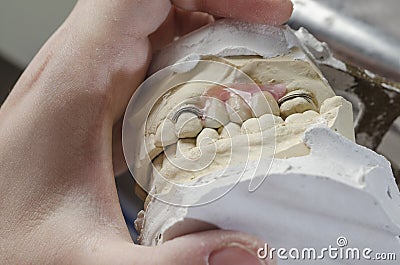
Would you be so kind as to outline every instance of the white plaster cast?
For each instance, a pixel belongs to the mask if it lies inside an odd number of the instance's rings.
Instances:
[[[297,39],[290,29],[286,26],[278,27],[263,25],[256,25],[228,19],[225,19],[208,26],[207,30],[201,29],[181,38],[178,42],[173,43],[160,51],[156,56],[150,68],[150,73],[154,73],[159,70],[165,67],[179,62],[199,60],[202,56],[211,55],[222,57],[241,55],[258,55],[264,58],[270,58],[290,53],[292,48],[299,45]],[[181,68],[177,67],[175,70],[179,72],[192,70],[187,65],[183,65],[186,67]],[[304,58],[304,54],[300,53],[299,58]],[[193,63],[192,68],[197,64]],[[245,44],[243,40],[247,40]]]
[[[194,204],[223,195],[225,190],[238,183],[232,190],[218,200],[193,208],[173,206],[149,197],[146,204],[146,213],[140,213],[136,222],[141,234],[141,243],[147,245],[157,244],[179,235],[215,227],[245,231],[261,237],[274,246],[299,247],[311,245],[316,248],[334,244],[337,237],[346,235],[351,244],[370,247],[377,251],[393,252],[392,247],[399,247],[399,200],[399,196],[387,161],[374,153],[351,142],[333,132],[337,132],[354,142],[351,104],[342,98],[335,96],[320,72],[307,56],[327,52],[312,41],[307,45],[299,44],[291,30],[286,27],[276,28],[225,20],[183,38],[158,54],[153,63],[152,72],[180,61],[194,60],[191,64],[175,66],[169,74],[151,83],[152,92],[138,92],[156,94],[172,84],[185,80],[208,78],[216,82],[230,83],[239,77],[232,69],[219,69],[214,64],[209,68],[201,66],[200,59],[223,61],[246,72],[250,78],[268,82],[277,77],[286,81],[290,92],[303,89],[313,94],[315,107],[312,111],[292,114],[298,116],[276,122],[274,126],[266,126],[267,121],[259,123],[263,126],[261,137],[255,125],[255,119],[248,122],[250,130],[230,122],[223,128],[219,128],[220,138],[216,139],[215,133],[209,133],[211,141],[206,147],[226,148],[228,142],[236,148],[238,155],[233,157],[233,162],[221,175],[220,167],[212,165],[196,177],[173,167],[173,162],[189,167],[179,158],[183,155],[196,156],[198,152],[195,139],[181,140],[167,148],[167,152],[177,152],[178,146],[183,146],[176,161],[165,160],[165,154],[156,158],[156,169],[165,177],[183,182],[194,187],[190,192],[177,186],[158,182],[157,178],[149,185],[154,193],[161,194],[164,201],[169,198],[177,204]],[[141,152],[136,160],[128,154],[128,162],[136,161],[145,170],[132,172],[144,178],[152,178],[145,160],[140,160],[148,152],[153,155],[162,152],[154,143],[157,126],[167,117],[168,106],[174,106],[183,100],[202,94],[211,84],[185,84],[192,95],[185,92],[167,93],[155,110],[159,110],[149,116],[150,127],[141,127],[138,139],[142,139],[140,132],[149,139],[146,151],[140,142],[130,146],[140,147]],[[271,169],[271,151],[260,157],[264,163],[258,164],[259,153],[263,142],[276,142],[275,157]],[[149,112],[144,103],[138,103],[136,111],[127,112],[127,119],[135,122]],[[252,175],[261,180],[270,168],[269,176],[254,193],[248,192]],[[332,129],[316,128],[308,130],[303,140],[304,132],[314,124],[325,125]],[[229,157],[223,154],[214,161],[224,165]],[[251,166],[243,167],[241,154],[245,153]],[[197,184],[205,183],[213,179],[207,188],[196,188]],[[315,77],[310,79],[301,79],[301,73]],[[241,175],[243,168],[247,170],[239,182],[236,176]],[[257,147],[247,154],[242,148]],[[367,239],[372,237],[377,240],[368,245]],[[148,104],[150,97],[143,96],[142,100]],[[343,264],[337,262],[331,263],[326,261],[317,264]],[[306,50],[309,45],[314,47],[312,52]],[[300,74],[290,79],[292,72]],[[242,56],[225,58],[221,56]],[[268,68],[272,71],[259,71]],[[244,206],[238,211],[238,205]],[[254,173],[251,168],[258,168]]]
[[[333,91],[318,69],[302,50],[293,33],[288,27],[274,27],[262,25],[255,25],[229,20],[223,20],[182,38],[154,58],[153,65],[163,67],[187,57],[196,54],[204,60],[198,61],[188,69],[176,72],[176,66],[170,67],[147,80],[138,91],[129,105],[125,117],[123,134],[124,152],[129,165],[137,181],[148,191],[153,188],[153,181],[157,182],[157,176],[180,183],[195,178],[199,178],[209,173],[240,162],[245,155],[249,161],[260,159],[260,155],[267,157],[285,158],[305,155],[310,152],[301,140],[302,133],[310,124],[317,123],[325,124],[354,141],[354,133],[352,129],[352,112],[350,103],[342,99],[337,99],[333,105],[324,102],[334,96]],[[303,91],[310,95],[312,110],[318,111],[324,104],[324,113],[311,117],[300,113],[311,108],[304,108],[300,111],[291,105],[296,99],[282,103],[281,108],[288,106],[293,109],[285,114],[290,116],[286,122],[280,122],[278,116],[272,119],[274,126],[265,126],[270,122],[259,119],[253,120],[253,125],[260,123],[260,129],[242,130],[240,135],[234,134],[228,137],[225,131],[206,119],[203,126],[217,129],[221,134],[220,139],[216,140],[213,145],[197,146],[194,139],[193,146],[182,151],[175,148],[178,138],[195,137],[200,133],[201,125],[194,114],[187,113],[177,118],[175,132],[164,130],[164,136],[161,124],[167,124],[166,128],[173,129],[171,119],[180,104],[197,104],[200,97],[210,89],[217,84],[247,83],[278,89],[283,86],[290,94]],[[230,120],[239,124],[253,117],[246,107],[251,106],[257,111],[262,104],[257,96],[241,91],[239,104],[232,104],[232,98],[239,96],[231,93],[230,99],[226,101],[227,114],[221,115],[221,106],[212,108],[215,100],[207,101],[204,108],[206,114],[213,113],[225,125]],[[257,56],[247,56],[249,53],[234,49],[229,49],[230,45],[239,45],[253,47]],[[242,55],[226,58],[214,57],[221,54],[214,49],[224,47],[231,51],[238,51],[228,55]],[[169,153],[154,171],[151,166],[152,160],[167,150]],[[268,112],[280,115],[276,102]],[[243,121],[235,118],[232,112],[241,114]],[[303,122],[299,122],[288,114],[298,115]],[[158,185],[158,192],[162,192],[165,185]],[[193,167],[200,170],[195,172],[186,170]],[[186,115],[192,119],[181,119]],[[250,41],[245,37],[255,37]],[[196,162],[202,164],[198,169]],[[188,43],[197,43],[197,45],[188,45]],[[226,41],[225,36],[233,42]],[[254,112],[256,117],[261,113]],[[207,155],[199,158],[199,154]],[[246,135],[242,132],[252,132]],[[217,154],[210,155],[210,151]]]
[[[153,198],[147,208],[144,219],[139,218],[137,224],[141,232],[141,243],[145,245],[156,245],[177,236],[187,233],[205,230],[214,227],[242,231],[256,235],[268,242],[271,247],[298,248],[314,247],[318,250],[331,245],[335,247],[337,238],[341,236],[346,237],[350,247],[362,248],[371,248],[374,252],[395,253],[400,257],[400,195],[392,174],[389,162],[383,157],[368,149],[354,143],[325,127],[315,126],[306,131],[304,141],[311,150],[310,155],[286,159],[275,159],[270,170],[267,178],[257,190],[251,193],[248,191],[250,178],[244,176],[230,192],[216,201],[198,207],[182,207],[169,205]],[[366,260],[332,260],[328,258],[312,262],[308,260],[301,261],[281,260],[277,264],[369,264]],[[219,177],[218,184],[208,193],[212,193],[231,185],[229,176],[240,172],[240,165],[229,169],[224,175]],[[181,200],[185,201],[187,197],[199,199],[206,195],[195,191],[190,194],[182,194],[171,191],[169,196],[181,196]],[[375,261],[371,264],[394,264]]]
[[[310,62],[299,61],[286,57],[279,57],[272,59],[253,58],[241,59],[230,58],[229,61],[218,57],[219,62],[226,62],[235,66],[225,70],[223,76],[218,69],[219,65],[207,65],[199,64],[192,70],[186,73],[176,73],[170,78],[170,82],[181,83],[188,79],[193,80],[201,76],[201,80],[208,78],[224,83],[231,83],[238,75],[235,71],[243,71],[250,80],[257,80],[265,85],[274,78],[286,86],[290,92],[288,95],[304,91],[313,96],[312,108],[296,108],[302,104],[294,104],[296,99],[288,101],[282,104],[281,109],[286,106],[290,111],[282,111],[282,114],[299,114],[310,109],[318,111],[323,104],[325,113],[310,118],[304,119],[302,123],[294,122],[293,116],[284,123],[280,122],[266,127],[257,134],[253,133],[246,136],[231,137],[228,141],[224,135],[216,143],[216,153],[215,160],[207,167],[197,172],[183,172],[177,165],[181,165],[185,168],[190,168],[193,162],[174,157],[173,152],[169,157],[171,163],[166,163],[158,172],[168,179],[173,178],[178,183],[194,177],[198,178],[207,174],[212,171],[219,170],[230,161],[234,164],[243,159],[238,155],[235,159],[230,158],[231,151],[227,146],[235,146],[239,151],[243,146],[245,155],[248,148],[253,148],[248,156],[250,160],[258,159],[260,150],[256,152],[252,152],[259,146],[264,150],[264,154],[271,157],[275,148],[275,157],[283,158],[308,154],[308,150],[301,140],[301,136],[307,126],[313,123],[324,123],[354,141],[354,133],[352,127],[352,111],[350,103],[341,98],[336,100],[334,104],[324,104],[325,100],[332,98],[334,94],[329,86],[314,68]],[[204,82],[185,83],[164,95],[160,95],[160,99],[153,107],[148,117],[144,134],[147,145],[147,152],[151,154],[153,158],[160,153],[160,124],[165,123],[180,103],[200,96],[213,86]],[[222,122],[220,126],[225,125],[230,120],[239,124],[251,118],[251,111],[244,100],[235,94],[226,103],[229,117],[218,115],[217,111],[210,111]],[[187,129],[174,132],[166,132],[166,142],[172,144],[176,141],[175,134],[181,138],[196,137],[202,128],[194,114],[189,113],[179,117],[176,127]],[[146,177],[151,176],[152,172],[148,172],[150,162],[147,158],[147,163],[143,162],[136,172]],[[200,152],[206,154],[210,149],[201,150],[197,145],[187,151],[188,158],[197,159],[196,155]],[[151,88],[157,91],[164,91],[169,86],[169,82],[160,82]],[[261,106],[260,99],[254,100],[259,92],[248,98],[249,102],[256,102]],[[192,118],[188,124],[182,123],[180,118],[186,115]],[[223,105],[219,100],[210,100],[206,109],[207,114],[215,101]],[[279,115],[276,101],[269,111]],[[209,123],[206,118],[204,126],[217,129],[219,126]],[[261,147],[263,143],[272,143],[265,148]],[[269,102],[263,97],[267,107]],[[237,103],[231,99],[238,98]],[[277,117],[271,121],[278,121]],[[221,150],[228,150],[226,154]],[[256,118],[255,123],[260,121]],[[194,122],[194,126],[190,124]]]

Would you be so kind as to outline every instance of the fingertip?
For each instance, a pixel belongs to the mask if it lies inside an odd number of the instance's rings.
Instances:
[[[286,23],[289,19],[293,11],[293,3],[289,0],[252,0],[253,4],[244,5],[241,9],[242,11],[236,14],[231,18],[236,18],[244,21],[265,24],[273,25],[277,26]]]
[[[289,0],[235,0],[237,1],[229,0],[221,0],[217,1],[211,0],[172,0],[174,5],[180,8],[191,11],[200,11],[209,13],[215,16],[229,18],[233,18],[249,22],[268,24],[275,25],[280,25],[288,21],[293,11],[293,3]]]
[[[214,230],[191,234],[176,238],[166,242],[158,247],[158,259],[163,262],[166,262],[161,264],[174,264],[178,265],[189,264],[197,264],[202,265],[211,264],[210,261],[221,261],[217,264],[232,264],[228,262],[232,259],[232,255],[233,255],[239,259],[249,261],[243,264],[265,264],[257,257],[257,250],[264,245],[263,241],[253,236],[239,232],[219,230]],[[234,253],[231,255],[227,255],[226,253]],[[220,263],[225,259],[226,263]]]
[[[293,12],[293,4],[291,0],[279,0],[277,4],[275,13],[276,15],[276,19],[271,21],[270,25],[271,24],[276,25],[281,25],[287,22],[290,18]]]

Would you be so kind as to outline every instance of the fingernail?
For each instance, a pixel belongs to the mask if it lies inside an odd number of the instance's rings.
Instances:
[[[237,246],[233,246],[229,247],[225,247],[212,252],[209,258],[209,265],[224,265],[231,264],[252,265],[260,265],[264,264],[256,255],[256,253],[251,253],[250,250]]]

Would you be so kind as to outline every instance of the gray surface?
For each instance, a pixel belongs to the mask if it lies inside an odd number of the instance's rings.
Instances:
[[[0,106],[5,99],[18,78],[22,72],[22,70],[18,67],[12,64],[0,55]]]
[[[400,18],[399,14],[400,8],[400,0],[320,0],[318,1],[332,7],[338,10],[339,13],[347,14],[353,17],[369,24],[377,27],[381,30],[390,34],[400,39],[400,31],[399,27],[400,23]]]
[[[292,0],[294,3],[294,11],[289,24],[298,29],[300,25],[306,28],[319,39],[328,43],[331,49],[335,52],[336,56],[352,64],[360,66],[382,76],[395,80],[400,81],[400,40],[392,34],[387,33],[381,29],[379,25],[370,25],[366,19],[360,20],[346,13],[349,10],[355,10],[348,8],[341,8],[339,11],[330,5],[322,3],[317,0]]]
[[[400,32],[399,28],[400,22],[400,17],[398,13],[400,9],[400,0],[384,0],[380,1],[372,0],[294,0],[297,8],[291,21],[296,27],[299,22],[310,26],[309,30],[327,42],[340,58],[349,59],[347,62],[369,68],[388,76],[397,79],[400,74],[400,70],[399,66],[400,60]],[[398,119],[386,135],[377,150],[393,162],[394,166],[398,168],[400,164],[400,144],[399,137],[400,119]],[[380,48],[388,43],[389,38],[392,42],[394,48],[392,52],[387,52],[388,49],[381,49]],[[366,35],[360,34],[367,41],[362,41],[354,37],[357,33],[365,31]],[[386,105],[376,105],[375,109],[385,109]],[[377,116],[387,114],[395,114],[392,112],[387,112],[383,113],[376,113]],[[388,67],[387,61],[396,67]],[[393,106],[397,106],[400,102],[393,102]],[[371,55],[379,50],[380,52],[373,56]],[[380,98],[376,98],[376,102],[381,102]],[[343,25],[339,28],[333,28],[338,25]],[[377,46],[372,48],[373,41]],[[373,50],[369,55],[368,49]],[[380,35],[380,37],[375,39],[376,35]],[[370,131],[372,135],[376,131]],[[369,114],[374,115],[373,111]],[[376,40],[382,43],[374,42]],[[373,127],[368,130],[374,130]]]
[[[74,5],[77,0],[0,0],[0,54],[11,60],[16,65],[24,69],[43,44],[64,20]]]
[[[351,15],[364,22],[374,26],[387,33],[392,35],[400,40],[400,0],[379,0],[381,1],[373,0],[319,0],[328,5],[333,6],[338,9],[338,12],[342,12]],[[378,149],[378,151],[386,156],[399,167],[400,163],[400,132],[398,128],[400,128],[400,118],[398,118],[393,127],[395,127],[387,133]]]

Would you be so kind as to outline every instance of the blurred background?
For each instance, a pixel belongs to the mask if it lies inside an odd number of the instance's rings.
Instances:
[[[294,27],[303,26],[322,40],[326,41],[333,49],[336,55],[350,63],[357,64],[394,80],[400,81],[400,39],[400,17],[398,13],[400,6],[400,0],[320,0],[294,0],[296,8],[290,25]],[[77,0],[37,0],[33,1],[21,0],[0,0],[0,104],[2,103],[20,75],[42,45],[64,20],[72,9]],[[130,175],[117,178],[122,207],[128,223],[133,234],[132,220],[136,219],[137,205],[142,205],[132,192],[134,183]],[[400,161],[400,120],[398,117],[376,150],[391,160],[395,168],[399,169]],[[368,52],[368,48],[382,52],[374,57]],[[382,42],[374,43],[375,39]]]

